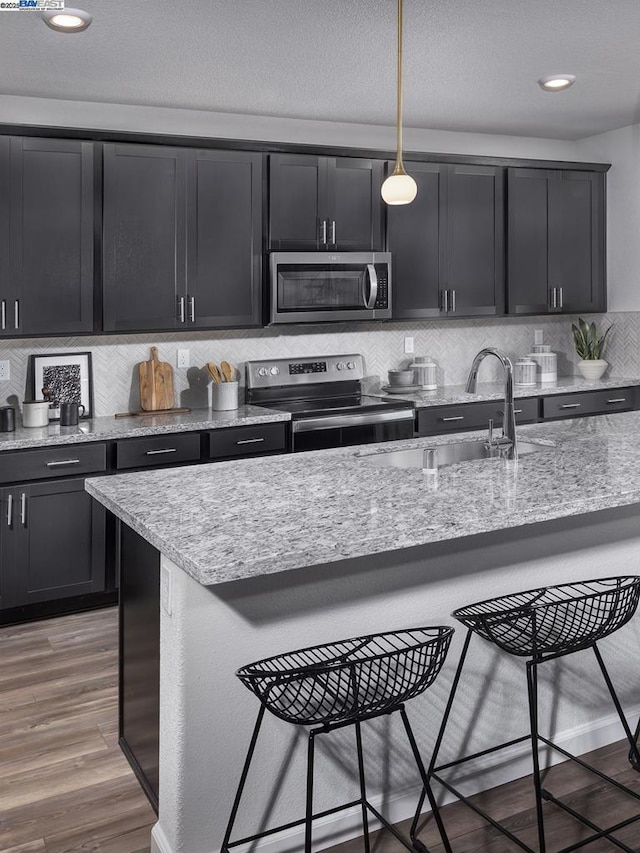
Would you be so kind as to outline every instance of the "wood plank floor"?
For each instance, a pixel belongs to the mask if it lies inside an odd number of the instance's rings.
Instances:
[[[117,744],[117,610],[111,609],[0,629],[0,850],[10,853],[88,853],[146,853],[155,816]],[[616,792],[579,768],[564,766],[551,770],[547,787],[568,799],[576,809],[586,811],[594,821],[622,819],[640,813],[640,803]],[[521,849],[487,825],[464,805],[455,803],[442,810],[454,853],[508,853]],[[482,807],[507,824],[526,843],[535,847],[535,819],[529,778],[478,795]],[[630,768],[623,743],[603,748],[593,755],[599,767],[640,792],[640,775]],[[553,806],[547,804],[549,853],[582,839],[580,826]],[[403,853],[404,849],[387,833],[375,833],[372,853]],[[444,853],[431,820],[422,828],[420,837],[433,853]],[[640,852],[640,821],[618,835],[630,849]],[[362,838],[330,848],[332,853],[362,853]],[[583,848],[590,853],[606,853],[619,849],[604,839]],[[406,833],[407,823],[398,827]]]

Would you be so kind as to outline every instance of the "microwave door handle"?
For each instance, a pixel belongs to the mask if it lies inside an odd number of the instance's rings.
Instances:
[[[368,300],[363,286],[363,296],[365,307],[372,310],[375,306],[378,290],[378,282],[377,273],[374,264],[367,264],[367,276],[370,284]]]

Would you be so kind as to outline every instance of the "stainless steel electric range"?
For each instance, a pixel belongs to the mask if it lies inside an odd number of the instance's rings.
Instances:
[[[293,451],[310,450],[409,438],[414,436],[414,408],[410,402],[397,400],[389,401],[362,394],[362,380],[364,376],[364,364],[361,354],[339,355],[253,361],[246,362],[247,402],[292,413]]]

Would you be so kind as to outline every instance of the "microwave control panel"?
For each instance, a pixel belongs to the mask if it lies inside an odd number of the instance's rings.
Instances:
[[[377,277],[377,294],[374,307],[376,309],[386,309],[389,307],[388,300],[388,288],[387,265],[375,265]]]

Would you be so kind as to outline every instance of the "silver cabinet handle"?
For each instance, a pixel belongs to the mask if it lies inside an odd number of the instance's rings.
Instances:
[[[337,243],[336,228],[336,224],[335,220],[331,220],[331,233],[330,244],[332,245],[336,245]]]
[[[14,326],[16,330],[19,329],[19,301],[17,298],[14,302]]]
[[[523,410],[521,409],[514,409],[514,414],[518,414],[523,413]],[[498,414],[502,416],[504,416],[504,411],[502,410],[498,410]]]
[[[178,319],[180,323],[185,323],[185,297],[178,297],[177,301],[178,303]]]
[[[10,527],[12,526],[13,512],[13,495],[9,493],[7,500],[7,517],[6,515],[7,526]]]
[[[144,455],[150,456],[155,455],[168,454],[172,453],[177,452],[177,448],[165,448],[167,449],[150,450],[146,451]]]
[[[550,293],[549,299],[551,309],[557,307],[557,289],[555,287],[550,288],[549,295]]]
[[[240,440],[236,441],[236,445],[243,445],[256,443],[260,443],[265,441],[264,436],[259,438],[253,438]]]
[[[578,408],[582,405],[579,403],[576,403],[572,404],[563,404],[559,407],[562,409],[573,409]]]
[[[559,303],[558,307],[563,309],[563,289],[561,286],[558,290],[559,298]]]
[[[363,294],[364,304],[367,309],[373,309],[376,303],[378,288],[378,282],[377,273],[374,264],[367,264],[367,270],[369,282],[369,294],[368,299],[365,291]],[[364,283],[363,285],[363,291],[364,291]]]
[[[320,223],[320,244],[326,246],[327,244],[327,220],[322,220]]]
[[[464,420],[464,416],[452,416],[450,417],[442,417],[437,420],[439,420],[443,422],[447,422],[460,421]]]
[[[56,461],[46,463],[46,466],[50,468],[59,467],[63,466],[70,465],[80,464],[81,459],[70,459],[66,460]]]
[[[23,527],[26,527],[26,494],[21,492],[20,503],[20,520]]]
[[[448,310],[448,290],[441,290],[441,311],[446,313]]]
[[[608,405],[609,404],[613,404],[622,403],[626,402],[626,398],[614,398],[606,401]]]
[[[195,296],[188,297],[189,309],[189,316],[190,322],[195,323]]]
[[[449,291],[451,295],[450,300],[450,309],[448,309],[452,312],[456,312],[456,291],[457,290],[453,289]]]
[[[0,307],[1,322],[1,326],[2,330],[6,330],[6,300],[2,299]]]

